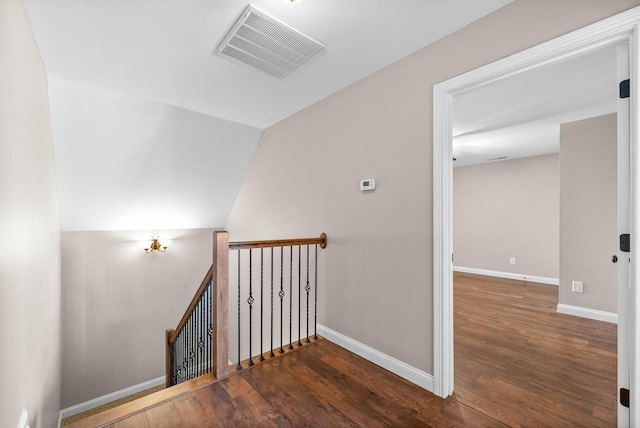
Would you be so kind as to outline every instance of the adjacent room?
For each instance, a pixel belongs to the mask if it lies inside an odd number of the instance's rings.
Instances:
[[[618,93],[617,52],[627,46],[611,46],[578,58],[537,69],[468,93],[454,99],[453,179],[454,287],[456,362],[456,393],[477,408],[513,401],[514,390],[527,395],[533,404],[501,412],[515,419],[530,417],[554,426],[565,422],[541,403],[549,399],[577,409],[575,414],[590,410],[570,423],[581,425],[596,417],[604,425],[616,424],[617,327],[617,263],[612,262],[612,256],[617,257],[618,155],[617,126]]]

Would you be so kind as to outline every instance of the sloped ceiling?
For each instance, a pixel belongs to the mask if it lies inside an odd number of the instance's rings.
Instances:
[[[149,0],[24,0],[49,77],[54,150],[63,230],[94,230],[223,227],[263,129],[402,58],[510,2],[506,0],[394,0],[309,0],[293,4],[286,0],[256,0],[253,5],[324,43],[326,48],[282,81],[214,54],[215,48],[248,4],[234,0],[153,1]]]

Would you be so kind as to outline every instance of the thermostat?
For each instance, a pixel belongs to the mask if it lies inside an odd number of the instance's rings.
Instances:
[[[376,188],[376,184],[375,179],[365,179],[360,181],[360,189],[364,191],[373,190]]]

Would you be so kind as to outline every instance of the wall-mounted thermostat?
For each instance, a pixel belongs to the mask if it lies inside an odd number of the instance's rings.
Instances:
[[[376,186],[375,179],[365,179],[360,181],[360,189],[364,191],[373,190],[377,187]]]

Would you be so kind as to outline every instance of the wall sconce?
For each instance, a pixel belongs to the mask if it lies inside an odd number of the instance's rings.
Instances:
[[[170,240],[165,240],[163,244],[158,240],[159,236],[157,237],[152,237],[152,241],[146,244],[145,245],[144,251],[149,254],[155,251],[161,252],[165,252],[171,242]]]

